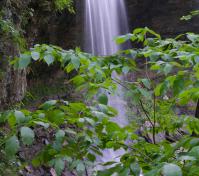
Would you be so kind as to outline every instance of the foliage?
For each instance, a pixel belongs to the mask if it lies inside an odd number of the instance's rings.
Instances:
[[[80,174],[85,171],[85,165],[90,164],[95,157],[92,152],[100,152],[96,146],[101,144],[97,137],[97,131],[102,133],[103,128],[98,128],[101,127],[107,128],[109,124],[107,118],[115,115],[117,113],[112,108],[102,104],[98,104],[97,107],[86,106],[84,103],[71,103],[64,101],[51,100],[41,105],[39,109],[34,112],[23,110],[20,111],[16,110],[2,113],[0,117],[1,124],[7,122],[9,127],[5,130],[2,129],[5,134],[1,141],[1,146],[5,144],[5,151],[8,158],[13,158],[23,145],[31,146],[35,141],[35,136],[34,127],[42,126],[47,132],[50,126],[54,131],[54,139],[31,161],[34,166],[43,165],[53,165],[59,176],[65,167],[65,161],[67,161],[67,167],[71,170],[76,168],[78,173]],[[61,168],[60,164],[61,162],[64,166]]]
[[[33,18],[37,13],[31,6],[40,7],[39,10],[42,16],[43,11],[55,12],[60,11],[58,12],[65,10],[63,9],[67,9],[70,13],[74,13],[73,2],[73,0],[44,0],[46,1],[41,0],[43,1],[30,2],[23,3],[26,4],[27,5],[22,5],[23,1],[11,1],[5,2],[5,7],[2,6],[0,10],[0,32],[1,38],[7,41],[8,38],[12,40],[13,42],[19,46],[21,51],[23,51],[27,49],[26,42],[27,42],[24,35],[25,31],[24,30],[29,24],[28,24]],[[12,17],[7,17],[7,14],[11,15],[11,12],[8,13],[6,8],[12,9],[12,13],[16,15],[19,20],[20,24],[15,24],[11,18]],[[48,19],[49,13],[46,17],[46,13],[45,12],[43,18],[42,18],[44,22]]]
[[[4,36],[4,37],[6,36],[11,37],[12,41],[20,46],[21,49],[24,49],[25,47],[25,40],[22,36],[20,31],[16,29],[16,28],[13,23],[9,20],[5,20],[0,17],[0,34]]]
[[[190,14],[187,15],[182,17],[181,20],[183,20],[187,21],[193,18],[194,17],[199,15],[199,10],[194,10],[196,11],[191,11]]]
[[[43,1],[39,1],[38,4],[42,9],[43,10],[49,12],[60,12],[64,10],[68,10],[70,13],[74,13],[75,12],[74,9],[74,3],[73,5],[74,1],[72,0],[43,0],[45,1],[41,0]]]
[[[58,11],[61,11],[65,9],[66,8],[70,11],[68,12],[74,13],[73,2],[73,0],[54,0],[55,6]]]
[[[4,130],[6,135],[2,142],[9,157],[13,157],[17,152],[21,144],[30,145],[34,142],[35,136],[33,128],[37,125],[42,126],[47,129],[51,126],[55,131],[54,140],[50,142],[32,162],[33,165],[50,165],[54,167],[59,176],[67,163],[68,168],[72,170],[76,169],[79,175],[82,175],[85,170],[85,166],[92,164],[103,149],[112,148],[116,150],[122,148],[127,152],[120,158],[120,162],[114,162],[102,163],[109,168],[95,173],[100,176],[112,175],[115,173],[122,176],[132,175],[137,176],[142,172],[147,176],[157,176],[161,175],[168,176],[194,176],[198,175],[199,149],[199,143],[198,139],[199,131],[199,119],[182,112],[179,113],[179,107],[186,107],[198,100],[199,96],[199,45],[199,34],[188,33],[174,38],[163,39],[153,31],[147,28],[138,28],[133,31],[133,33],[118,37],[116,41],[120,44],[130,40],[134,46],[140,46],[132,49],[121,51],[112,56],[102,57],[81,52],[78,48],[75,51],[71,50],[67,51],[55,46],[49,45],[36,45],[16,59],[12,63],[16,68],[21,69],[28,67],[33,63],[43,62],[48,65],[59,63],[67,73],[76,72],[76,74],[70,81],[77,87],[76,91],[85,94],[85,99],[83,103],[70,103],[63,101],[52,100],[45,103],[39,109],[34,112],[30,112],[26,110],[9,112],[1,114],[1,121],[9,124],[9,130]],[[109,119],[116,114],[114,109],[106,105],[108,100],[106,93],[114,92],[118,84],[124,87],[134,115],[130,120],[128,126],[122,128]],[[126,75],[138,72],[139,76],[136,80],[130,81],[112,77],[113,72]],[[89,101],[90,106],[84,104]],[[16,150],[10,150],[13,146]]]

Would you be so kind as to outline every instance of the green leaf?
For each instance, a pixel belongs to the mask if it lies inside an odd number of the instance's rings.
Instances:
[[[76,86],[78,86],[84,83],[85,83],[85,79],[80,75],[79,75],[75,76],[75,77],[71,79]]]
[[[44,55],[44,59],[48,65],[52,64],[54,61],[54,57],[51,55],[49,54],[45,56]]]
[[[107,105],[108,103],[108,98],[106,94],[101,94],[98,98],[99,103],[102,104]]]
[[[145,173],[144,176],[160,176],[160,169],[159,168],[155,168],[151,170],[150,171]],[[140,176],[140,175],[139,174],[139,176]]]
[[[144,85],[146,88],[150,89],[151,88],[151,84],[149,80],[147,79],[141,79],[141,81]]]
[[[78,69],[80,65],[80,60],[77,56],[73,55],[71,58],[71,62],[76,70],[78,70]]]
[[[65,167],[65,163],[63,159],[55,159],[54,162],[54,167],[57,174],[57,176],[61,176],[62,172],[63,171]]]
[[[74,65],[71,63],[69,63],[65,68],[66,72],[69,73],[74,70]]]
[[[34,121],[35,124],[42,126],[47,129],[47,127],[48,129],[50,125],[48,124],[50,123],[45,123],[40,121]]]
[[[198,165],[194,165],[196,166],[192,165],[189,169],[189,171],[188,176],[199,176],[199,169]],[[185,174],[185,176],[186,176],[186,175]]]
[[[91,125],[94,126],[95,125],[95,121],[93,119],[85,117],[84,119]]]
[[[94,162],[96,160],[96,156],[90,153],[87,155],[88,160],[91,160],[89,161]]]
[[[136,28],[135,30],[134,28],[133,34],[143,33],[142,32],[146,30],[143,28]]]
[[[183,156],[179,157],[179,160],[184,161],[195,161],[197,159],[195,157],[189,156]]]
[[[140,176],[141,170],[139,164],[136,162],[132,163],[132,165],[131,163],[130,168],[135,176]]]
[[[172,70],[173,66],[172,65],[167,63],[165,66],[163,72],[164,70],[165,75],[168,75]]]
[[[150,99],[151,98],[151,94],[150,91],[145,90],[147,89],[139,88],[139,91],[145,98]]]
[[[39,107],[42,109],[47,110],[54,106],[55,104],[56,106],[57,100],[49,100],[51,101],[47,101]]]
[[[122,72],[125,74],[129,73],[130,69],[130,67],[126,66],[122,68]]]
[[[118,44],[122,44],[129,40],[132,36],[133,38],[133,34],[125,34],[127,35],[123,35],[116,38],[116,43]]]
[[[180,167],[174,164],[165,164],[163,168],[163,175],[166,176],[182,176],[182,171]]]
[[[38,52],[32,51],[34,52],[31,52],[32,59],[36,61],[40,58],[40,53]]]
[[[50,122],[54,123],[55,126],[55,124],[60,125],[64,123],[64,121],[65,115],[63,111],[56,109],[54,110],[50,110],[46,113],[46,117]]]
[[[16,124],[16,118],[12,113],[10,116],[9,114],[8,123],[11,128],[14,128]]]
[[[116,161],[109,161],[104,163],[103,162],[103,166],[109,166],[113,165],[117,163]]]
[[[65,136],[65,132],[63,130],[59,130],[55,135],[57,141],[61,141],[59,142],[63,141],[63,140]]]
[[[31,56],[27,54],[24,54],[20,55],[20,57],[18,63],[18,68],[20,69],[24,69],[25,68],[30,64],[31,60]]]
[[[119,176],[129,176],[130,170],[129,168],[125,168],[117,174],[121,175]]]
[[[176,95],[180,93],[183,89],[184,86],[185,88],[184,84],[185,86],[185,82],[183,76],[177,76],[173,84],[173,89],[174,95]]]
[[[83,162],[78,162],[76,169],[78,173],[79,171],[81,173],[85,171],[85,166]]]
[[[14,156],[18,151],[20,147],[19,145],[19,141],[17,137],[15,136],[10,137],[6,142],[5,147],[6,154],[10,157],[14,157]]]
[[[192,15],[186,15],[188,16],[183,16],[179,19],[182,20],[183,20],[187,21],[191,19],[192,17]]]
[[[161,36],[152,30],[147,27],[145,27],[145,30],[155,36],[159,39],[161,38]]]
[[[115,166],[108,169],[103,169],[105,170],[98,171],[97,175],[100,176],[111,176],[115,173],[118,173],[122,171],[123,169],[123,167],[122,166],[118,164],[118,165]]]
[[[20,124],[25,122],[26,120],[26,118],[23,112],[19,111],[16,110],[14,113],[16,120],[17,123]]]
[[[194,59],[196,64],[198,64],[199,62],[199,56],[195,56],[195,58]]]
[[[157,86],[155,89],[155,95],[158,96],[165,94],[165,93],[168,89],[169,88],[169,84],[168,81],[164,81],[164,82],[158,85]]]
[[[0,124],[6,122],[8,117],[5,115],[0,113]]]
[[[74,130],[70,129],[66,129],[65,132],[69,134],[76,135],[77,135],[77,132]]]
[[[22,127],[20,131],[21,135],[22,141],[25,145],[31,145],[33,143],[35,136],[34,131],[28,127]]]
[[[193,33],[187,33],[187,37],[190,41],[194,42],[198,40],[198,35]]]
[[[190,146],[191,148],[199,145],[199,138],[193,138],[190,142]]]
[[[195,146],[197,147],[193,147],[189,153],[189,155],[194,157],[199,160],[199,146]]]

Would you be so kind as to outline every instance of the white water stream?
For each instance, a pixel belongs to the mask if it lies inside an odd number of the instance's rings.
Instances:
[[[114,38],[122,34],[128,33],[128,28],[126,12],[124,0],[85,0],[85,47],[86,51],[91,53],[95,55],[110,55],[116,53],[122,47],[115,43]],[[122,89],[118,84],[118,89],[116,94],[109,96],[109,105],[115,108],[118,112],[118,116],[113,119],[117,124],[123,127],[128,124],[128,121],[125,114],[126,112],[126,103],[123,99],[123,94]],[[119,156],[123,154],[124,152],[122,149],[115,151],[111,149],[103,150],[103,157],[99,157],[97,162],[119,161]],[[119,76],[115,74],[111,76],[115,78]],[[96,169],[102,169],[99,164]]]
[[[116,53],[120,48],[120,46],[115,43],[114,38],[122,34],[126,34],[128,32],[128,28],[127,19],[124,0],[85,0],[85,16],[86,14],[85,21],[85,41],[86,39],[85,45],[86,51],[92,53],[96,55],[108,55]]]

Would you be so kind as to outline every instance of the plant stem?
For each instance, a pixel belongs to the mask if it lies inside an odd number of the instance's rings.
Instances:
[[[198,100],[196,108],[195,117],[198,118],[199,118],[199,100]]]
[[[144,113],[152,127],[153,129],[154,125],[151,119],[150,118],[149,114],[145,108],[141,100],[139,100],[139,102]]]
[[[154,127],[154,125],[151,119],[150,118],[149,114],[145,108],[141,100],[139,100],[140,105],[144,113],[152,127]],[[130,91],[133,91],[131,89],[124,85],[120,82],[112,78],[113,81],[120,85],[124,88]]]
[[[155,145],[156,143],[156,138],[155,140],[156,132],[156,97],[154,93],[154,102],[153,107],[154,111],[153,120],[153,141]]]

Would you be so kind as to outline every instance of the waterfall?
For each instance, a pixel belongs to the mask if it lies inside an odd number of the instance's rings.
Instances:
[[[128,27],[126,13],[124,0],[85,0],[85,20],[86,18],[85,25],[85,47],[86,51],[92,53],[96,55],[108,55],[113,54],[119,50],[120,48],[121,47],[114,42],[114,38],[122,34],[126,34],[128,31]]]
[[[110,55],[116,53],[122,47],[115,43],[114,38],[122,34],[128,33],[128,28],[127,19],[124,0],[85,0],[85,50],[95,55],[103,55],[101,56]],[[126,110],[125,111],[126,103],[123,99],[123,93],[122,88],[118,84],[117,94],[109,96],[109,105],[115,108],[118,112],[118,116],[113,119],[118,125],[123,126],[127,126],[128,122],[125,116]],[[98,162],[119,161],[121,156],[125,152],[121,149],[115,151],[112,149],[107,149],[102,152],[104,157],[98,157],[96,162]],[[121,78],[115,73],[111,76],[114,78]],[[104,169],[99,164],[96,169]]]

